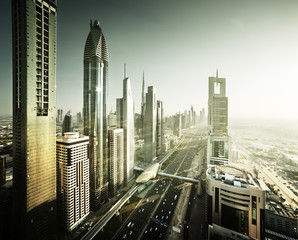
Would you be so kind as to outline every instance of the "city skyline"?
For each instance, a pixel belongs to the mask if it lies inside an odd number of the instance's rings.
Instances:
[[[147,86],[153,85],[157,87],[159,96],[163,96],[166,116],[182,111],[193,104],[196,111],[207,106],[207,84],[205,80],[219,68],[219,76],[225,76],[229,82],[227,93],[230,97],[230,117],[270,118],[298,118],[298,114],[291,111],[298,99],[295,89],[298,76],[295,64],[298,60],[298,33],[292,30],[298,26],[298,17],[295,13],[298,8],[298,3],[294,1],[281,2],[264,0],[257,3],[243,3],[232,1],[214,1],[210,3],[199,1],[184,4],[178,1],[141,3],[134,1],[123,3],[109,3],[102,1],[90,1],[86,4],[72,3],[72,8],[67,7],[67,1],[61,2],[58,16],[57,97],[57,108],[72,109],[74,113],[82,111],[82,87],[83,70],[82,66],[84,38],[88,32],[89,19],[98,19],[105,30],[111,59],[111,67],[109,72],[108,109],[115,108],[114,100],[121,95],[121,84],[123,77],[123,64],[127,63],[129,75],[131,79],[135,102],[135,111],[140,112],[142,81],[142,73],[145,72],[145,79]],[[1,65],[0,115],[12,114],[11,27],[10,5],[9,1],[4,3],[1,14],[3,37]],[[176,98],[181,88],[188,94]],[[253,92],[254,100],[246,100]],[[171,91],[167,90],[171,82]],[[72,89],[66,88],[71,83]]]

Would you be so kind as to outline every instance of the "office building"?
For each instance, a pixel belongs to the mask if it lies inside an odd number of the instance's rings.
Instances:
[[[129,77],[125,77],[123,81],[123,98],[117,100],[116,105],[117,123],[117,127],[123,129],[124,135],[123,133],[124,138],[123,143],[124,141],[124,149],[123,147],[124,155],[124,181],[126,185],[132,178],[133,176],[134,160],[135,148],[134,135],[135,137],[134,130],[134,105],[132,95],[132,91]]]
[[[99,23],[96,19],[94,23],[90,22],[90,30],[85,44],[84,55],[84,78],[83,107],[84,129],[84,135],[89,136],[89,148],[90,170],[90,184],[91,208],[97,209],[101,202],[105,200],[108,196],[108,182],[107,159],[107,123],[106,108],[108,68],[108,54],[107,45]]]
[[[108,128],[116,128],[117,124],[117,117],[115,112],[110,112],[108,115]]]
[[[249,236],[254,239],[262,239],[264,233],[262,225],[263,225],[262,212],[265,208],[266,198],[266,191],[270,191],[263,181],[259,179],[254,179],[252,174],[248,171],[228,166],[214,166],[207,169],[206,174],[207,174],[206,191],[208,195],[208,224],[210,225],[215,224],[236,232]]]
[[[173,135],[179,137],[181,137],[181,114],[177,114],[174,116],[173,127]]]
[[[117,194],[117,190],[121,187],[123,186],[124,182],[124,158],[123,160],[124,154],[123,148],[124,144],[123,133],[123,129],[109,129],[108,132],[108,143],[109,173],[109,191],[111,196],[115,196]]]
[[[13,199],[14,239],[54,239],[56,222],[56,123],[56,61],[57,1],[39,0],[34,1],[22,0],[12,0],[12,24],[13,74],[13,169]]]
[[[72,132],[73,130],[73,122],[71,110],[69,110],[64,117],[62,130],[62,134],[63,136],[65,132]]]
[[[208,135],[207,158],[207,165],[227,165],[229,160],[231,157],[231,143],[230,138],[228,134],[228,99],[226,96],[226,78],[218,78],[218,71],[215,77],[209,77],[209,88],[208,111]]]
[[[89,138],[85,136],[80,137],[78,132],[65,132],[64,137],[59,137],[56,142],[57,168],[57,206],[58,226],[63,228],[68,231],[72,230],[89,215],[90,202],[89,201],[89,160],[87,156],[87,151],[89,142]]]
[[[143,74],[142,89],[141,109],[141,113],[142,129],[142,136],[144,140],[144,130],[145,132],[144,127],[145,129],[144,123],[145,119],[146,103],[145,90],[145,86],[144,71]]]
[[[153,162],[156,158],[156,145],[157,113],[157,103],[156,90],[153,86],[149,86],[148,88],[148,92],[146,94],[146,108],[144,122],[144,127],[145,125],[144,132],[144,158],[146,162]]]
[[[297,209],[295,213],[295,211],[287,206],[282,205],[280,202],[276,202],[270,201],[267,205],[264,213],[265,231],[265,238],[270,239],[296,239],[297,237],[298,226]]]
[[[156,152],[157,156],[161,155],[163,151],[164,135],[164,117],[163,102],[159,100],[157,100],[157,117],[156,128],[157,126],[156,133]]]
[[[62,109],[58,109],[57,112],[57,121],[58,123],[62,123],[63,119],[63,110]]]
[[[77,116],[76,121],[76,123],[78,126],[82,124],[83,122],[82,117],[82,113],[80,112],[78,112],[76,116]]]
[[[0,156],[0,186],[4,185],[6,182],[6,157],[4,156]]]

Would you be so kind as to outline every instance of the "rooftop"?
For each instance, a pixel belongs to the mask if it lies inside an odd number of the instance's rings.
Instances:
[[[65,135],[64,136],[60,136],[56,138],[57,143],[65,143],[69,144],[74,143],[85,141],[88,141],[89,139],[89,137],[87,136],[81,136],[80,137],[79,132],[67,132],[63,134]]]
[[[254,175],[254,174],[249,171],[230,166],[213,166],[209,168],[208,168],[206,172],[207,175],[209,179],[212,179],[220,181],[224,183],[225,184],[231,185],[236,187],[261,189],[267,191],[269,191],[269,189],[266,185],[261,179],[257,179]]]

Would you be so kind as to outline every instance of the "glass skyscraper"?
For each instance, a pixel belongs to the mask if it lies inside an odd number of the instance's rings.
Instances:
[[[54,239],[56,220],[56,88],[56,46],[57,4],[55,0],[12,0],[12,21],[13,77],[13,165],[13,215],[15,231],[13,233],[15,239]]]
[[[106,199],[108,196],[108,170],[107,145],[107,125],[106,106],[107,90],[108,68],[108,52],[106,42],[99,23],[96,19],[94,23],[90,22],[90,32],[87,38],[84,51],[84,91],[83,95],[84,135],[89,136],[89,148],[90,170],[90,184],[91,208],[97,208],[102,200]]]

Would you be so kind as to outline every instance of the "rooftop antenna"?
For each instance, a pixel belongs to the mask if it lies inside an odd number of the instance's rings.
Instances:
[[[124,64],[124,78],[126,78],[126,64]]]
[[[90,19],[90,29],[92,29],[92,19]]]
[[[216,77],[217,85],[219,83],[218,78],[218,69],[216,69]]]

